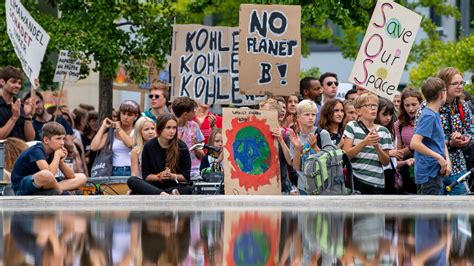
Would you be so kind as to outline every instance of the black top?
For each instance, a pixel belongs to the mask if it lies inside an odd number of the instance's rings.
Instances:
[[[24,130],[25,121],[24,116],[24,111],[23,109],[24,105],[22,104],[20,108],[20,117],[19,117],[10,133],[7,137],[15,137],[23,140],[27,142],[26,137]],[[4,127],[7,122],[12,116],[12,104],[7,104],[3,98],[4,97],[0,96],[0,127]]]
[[[142,153],[142,160],[141,164],[142,172],[143,179],[146,179],[147,176],[151,174],[157,174],[165,170],[166,166],[166,159],[167,149],[164,149],[159,143],[157,138],[153,138],[147,142],[144,146]],[[178,144],[179,148],[179,159],[176,172],[184,176],[186,180],[190,180],[191,161],[190,156],[187,145],[183,141],[179,140]],[[160,188],[176,187],[176,183],[175,180],[166,180],[160,183]]]

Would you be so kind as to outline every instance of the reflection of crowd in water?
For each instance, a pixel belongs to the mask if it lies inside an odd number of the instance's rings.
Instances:
[[[3,242],[3,265],[205,265],[222,265],[224,261],[225,246],[229,244],[224,230],[226,215],[222,213],[204,212],[184,213],[162,212],[100,213],[94,212],[76,213],[72,212],[46,213],[16,213],[3,220],[10,224],[10,230],[4,231]],[[267,239],[279,239],[278,248],[273,260],[276,265],[472,265],[474,260],[474,243],[472,239],[472,226],[468,216],[449,217],[437,216],[397,217],[379,214],[282,213],[280,221],[280,237]]]

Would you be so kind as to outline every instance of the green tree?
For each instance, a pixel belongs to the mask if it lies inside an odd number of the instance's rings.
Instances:
[[[169,52],[171,35],[172,9],[168,1],[94,1],[78,0],[74,1],[64,0],[49,1],[48,4],[59,9],[61,14],[59,18],[52,15],[39,12],[39,3],[35,1],[21,1],[32,15],[50,35],[51,39],[46,54],[56,53],[62,49],[73,51],[84,61],[81,73],[89,73],[88,67],[90,62],[95,61],[94,71],[99,71],[99,114],[101,118],[111,114],[112,106],[112,93],[113,79],[120,64],[125,66],[130,76],[138,83],[146,78],[146,65],[152,59],[159,68],[164,62],[166,56]],[[6,34],[5,22],[1,23],[0,28],[5,34],[2,39],[2,52],[6,53],[6,60],[0,61],[1,65],[12,64],[19,66],[19,62],[15,62],[14,51]],[[54,64],[46,55],[43,65]],[[53,70],[47,69],[52,77]],[[6,8],[2,5],[3,15]]]

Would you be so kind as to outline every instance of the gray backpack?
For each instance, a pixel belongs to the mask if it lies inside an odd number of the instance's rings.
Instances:
[[[307,193],[311,195],[341,195],[354,194],[353,179],[352,167],[349,159],[344,151],[331,144],[323,147],[318,153],[310,155],[306,160],[303,167],[303,173],[308,185],[307,189]],[[347,168],[347,173],[351,188],[350,189],[346,188],[343,170],[344,166]]]

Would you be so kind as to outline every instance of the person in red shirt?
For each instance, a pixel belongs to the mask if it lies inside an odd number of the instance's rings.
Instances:
[[[196,114],[193,121],[197,122],[205,138],[204,143],[208,143],[209,136],[210,136],[213,129],[216,128],[222,128],[222,116],[217,115],[210,112],[210,105],[205,104],[201,103],[198,102],[198,107],[196,111]]]

